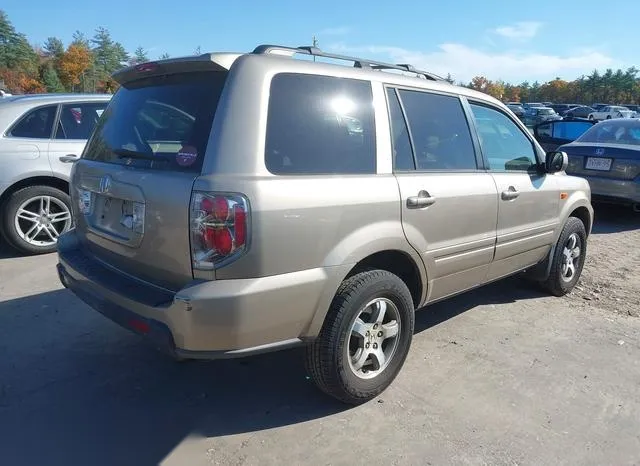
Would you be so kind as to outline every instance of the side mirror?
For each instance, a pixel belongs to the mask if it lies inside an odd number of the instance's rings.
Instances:
[[[550,174],[561,172],[566,170],[568,166],[568,156],[566,152],[558,151],[551,151],[546,154],[545,167],[545,171]]]

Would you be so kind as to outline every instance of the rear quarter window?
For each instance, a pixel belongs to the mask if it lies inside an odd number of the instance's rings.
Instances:
[[[366,81],[332,77],[286,73],[281,73],[272,78],[268,114],[265,153],[265,165],[270,172],[283,175],[308,174],[370,174],[376,172],[375,128],[371,84]]]

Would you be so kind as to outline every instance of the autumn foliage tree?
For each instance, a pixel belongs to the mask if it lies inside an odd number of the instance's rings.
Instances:
[[[58,64],[58,74],[63,85],[69,89],[73,90],[75,86],[79,84],[82,75],[90,66],[92,62],[91,52],[85,46],[73,44],[69,46],[65,52],[60,58]]]

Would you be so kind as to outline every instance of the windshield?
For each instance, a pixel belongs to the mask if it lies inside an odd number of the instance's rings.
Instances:
[[[595,125],[578,138],[575,142],[588,143],[608,143],[619,144],[640,145],[640,124],[633,125],[610,123],[608,124],[601,124]]]
[[[127,84],[115,94],[99,122],[82,158],[96,161],[159,169],[183,171],[200,171],[217,103],[225,81],[226,73],[216,72],[200,72],[174,74],[144,79]]]

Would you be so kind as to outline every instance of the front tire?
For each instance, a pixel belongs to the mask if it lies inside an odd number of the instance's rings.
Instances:
[[[573,217],[569,217],[562,231],[556,246],[549,276],[543,284],[544,288],[552,294],[556,296],[563,296],[572,291],[579,279],[583,268],[586,255],[586,249],[587,245],[586,232],[584,225],[578,218]]]
[[[10,195],[3,208],[2,228],[5,238],[10,245],[22,253],[31,254],[42,254],[56,251],[57,237],[70,229],[72,225],[71,204],[68,194],[58,189],[48,186],[30,186],[17,191]]]
[[[414,329],[414,307],[411,294],[403,281],[392,273],[381,270],[369,270],[355,275],[345,280],[337,291],[318,337],[307,349],[306,362],[308,372],[321,391],[345,403],[357,405],[373,399],[388,387],[396,377],[403,365],[410,348]]]

